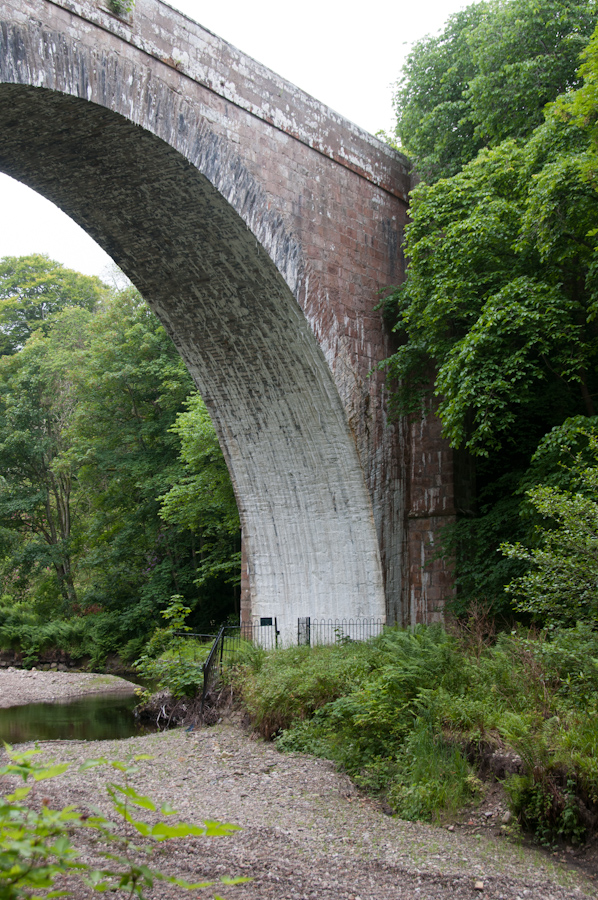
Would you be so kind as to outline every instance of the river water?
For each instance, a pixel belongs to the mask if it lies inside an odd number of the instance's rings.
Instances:
[[[0,709],[0,740],[13,744],[32,741],[61,740],[98,740],[121,739],[152,731],[145,724],[141,725],[134,716],[133,709],[138,701],[135,696],[107,693],[89,695],[69,701],[28,704]]]

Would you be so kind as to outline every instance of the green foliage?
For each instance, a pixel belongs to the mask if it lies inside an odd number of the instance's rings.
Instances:
[[[17,532],[23,539],[16,553],[26,570],[54,567],[65,605],[77,602],[72,569],[72,496],[77,467],[68,455],[72,445],[69,433],[77,401],[71,372],[82,351],[90,316],[89,311],[75,307],[66,309],[46,321],[43,331],[39,328],[17,354],[0,357],[0,526],[5,536]]]
[[[168,690],[176,700],[184,698],[194,699],[200,695],[203,685],[203,672],[202,665],[209,653],[211,644],[196,647],[192,656],[187,655],[192,648],[174,648],[157,658],[150,657],[143,655],[136,661],[135,668],[139,675],[157,691]]]
[[[513,0],[491,6],[469,39],[478,71],[466,89],[477,134],[492,146],[508,137],[525,138],[542,122],[544,106],[556,97],[579,86],[579,57],[596,25],[598,10],[595,2],[577,2],[570,0]]]
[[[196,393],[186,401],[187,411],[179,414],[171,430],[181,441],[180,460],[183,466],[183,473],[162,499],[160,515],[167,522],[187,529],[197,537],[197,555],[199,559],[195,584],[200,587],[219,577],[237,587],[240,582],[240,542],[240,521],[230,477],[209,414],[201,397]]]
[[[526,539],[529,530],[527,521],[521,516],[521,497],[518,492],[521,474],[515,471],[496,476],[487,482],[480,464],[477,468],[478,490],[476,516],[464,517],[444,528],[441,534],[442,552],[455,561],[455,595],[447,601],[447,611],[461,621],[465,621],[471,609],[481,602],[491,608],[492,614],[499,623],[510,625],[513,621],[513,612],[509,596],[505,593],[504,586],[520,575],[525,567],[520,561],[505,557],[500,550],[501,544],[509,540]]]
[[[506,557],[522,560],[530,565],[529,571],[510,583],[505,590],[513,595],[515,608],[547,624],[572,625],[577,622],[598,623],[598,487],[598,437],[587,433],[588,445],[586,452],[591,452],[595,465],[586,466],[581,455],[577,456],[570,470],[570,476],[577,490],[573,491],[550,485],[541,485],[528,491],[526,498],[543,519],[543,525],[536,525],[536,541],[539,546],[530,548],[518,543],[504,543],[501,548]]]
[[[134,0],[108,0],[108,7],[115,15],[120,16],[126,15],[127,13],[131,12],[134,7]]]
[[[388,801],[400,817],[410,820],[429,820],[438,816],[438,811],[452,815],[477,796],[481,789],[481,784],[473,773],[461,750],[456,746],[447,742],[434,728],[432,724],[418,717],[412,730],[407,736],[397,756],[396,773],[388,792]]]
[[[316,710],[346,693],[349,688],[358,682],[368,664],[370,651],[367,645],[358,643],[313,648],[300,646],[257,657],[257,667],[252,666],[256,677],[243,681],[242,691],[244,700],[260,733],[268,739],[295,721],[310,718]]]
[[[71,623],[53,631],[62,649],[90,658],[95,667],[110,653],[136,659],[170,597],[176,594],[190,611],[191,627],[208,632],[238,606],[240,531],[233,491],[210,419],[170,338],[135,290],[110,291],[97,280],[80,277],[40,256],[0,262],[0,328],[12,343],[0,362],[0,581],[13,611],[0,611],[0,639],[33,661],[48,646],[49,620]]]
[[[529,569],[529,563],[513,554],[506,556],[501,552],[501,545],[519,544],[531,549],[540,546],[547,522],[528,497],[528,492],[542,484],[567,492],[585,491],[579,477],[579,465],[575,461],[578,456],[585,467],[596,463],[590,444],[590,435],[596,434],[597,421],[595,417],[575,416],[548,431],[536,448],[523,431],[519,436],[520,446],[512,453],[504,453],[477,461],[478,498],[476,516],[462,519],[455,524],[445,528],[442,534],[443,551],[456,560],[456,576],[457,596],[450,601],[451,612],[459,617],[466,616],[469,605],[483,600],[492,607],[493,614],[505,624],[514,622],[513,595],[505,592],[505,586],[517,580]],[[525,467],[525,460],[530,454],[532,459]]]
[[[181,631],[191,631],[185,622],[192,609],[183,605],[183,598],[179,595],[172,595],[170,604],[160,614],[169,623],[167,628],[157,628],[146,645],[143,652],[135,662],[135,668],[139,675],[156,690],[168,690],[176,700],[185,697],[192,699],[196,697],[203,685],[203,665],[211,649],[213,640],[208,638],[204,641],[179,636]]]
[[[568,790],[562,792],[556,788],[553,782],[537,782],[531,775],[521,776],[515,775],[507,780],[505,786],[510,797],[513,810],[518,814],[524,826],[535,833],[541,843],[547,846],[553,846],[556,839],[560,837],[570,841],[574,844],[581,844],[586,839],[586,828],[580,820],[578,810],[575,802],[574,783],[570,782],[567,786]]]
[[[598,634],[585,625],[537,636],[501,634],[493,647],[483,635],[463,630],[453,637],[438,627],[419,627],[412,632],[390,631],[368,643],[271,651],[255,666],[247,665],[237,674],[245,703],[255,726],[266,737],[276,736],[278,749],[310,752],[336,761],[364,788],[381,793],[402,817],[417,819],[436,819],[477,798],[483,788],[467,758],[485,762],[494,749],[516,753],[521,759],[521,773],[508,782],[513,808],[522,823],[545,841],[560,837],[577,841],[590,830],[598,799],[598,733],[596,707],[598,700]],[[552,797],[550,811],[542,814],[544,798]]]
[[[203,666],[212,646],[212,641],[202,642],[185,638],[171,638],[168,647],[157,656],[146,652],[136,660],[135,667],[140,676],[157,690],[168,690],[176,700],[185,697],[192,699],[199,694],[203,686]]]
[[[320,696],[309,689],[323,664],[310,666],[309,654],[306,650],[301,683],[302,695],[299,708],[296,703],[288,712],[299,720],[309,718],[316,712],[314,720],[314,735],[316,742],[328,748],[327,755],[339,762],[352,774],[367,778],[363,771],[373,765],[375,771],[381,759],[396,760],[396,753],[412,729],[417,716],[420,693],[459,677],[457,665],[459,661],[451,638],[440,629],[419,627],[413,632],[391,631],[370,643],[348,645],[343,654],[335,647],[322,648],[328,658],[324,673],[330,682],[327,694]],[[278,740],[287,748],[310,732],[309,728],[294,737],[295,724]],[[259,689],[267,690],[263,683],[269,671],[268,660],[260,674],[253,704],[259,703],[259,711],[267,704],[259,700]],[[253,713],[257,725],[264,734],[263,719]],[[282,651],[292,664],[291,651]]]
[[[474,136],[475,124],[471,121],[469,105],[465,95],[466,87],[477,71],[468,38],[488,8],[488,3],[480,2],[469,6],[449,18],[442,34],[436,37],[427,37],[415,44],[407,58],[394,100],[397,117],[396,133],[402,148],[414,161],[419,175],[429,182],[454,174],[467,162],[473,158],[483,143]]]
[[[86,516],[86,567],[94,586],[89,598],[120,613],[131,609],[131,597],[136,595],[139,617],[129,627],[146,618],[145,634],[168,597],[177,592],[193,610],[192,625],[199,630],[209,630],[211,620],[222,621],[232,608],[235,588],[227,585],[235,580],[237,561],[229,524],[236,511],[213,502],[213,490],[224,496],[228,478],[209,417],[202,417],[203,404],[196,399],[191,379],[167,334],[137,293],[129,290],[118,295],[105,313],[95,318],[89,349],[80,377],[75,450],[81,462],[80,483],[91,501]],[[166,523],[161,514],[162,498],[189,476],[188,458],[194,458],[193,481],[177,508],[179,515]],[[192,436],[187,437],[186,458],[180,459],[181,437],[192,428],[183,407],[189,394],[193,420],[200,426],[197,442],[205,442],[206,450],[193,457]],[[215,571],[203,571],[214,558],[204,559],[204,529],[217,545]],[[192,515],[186,511],[186,504],[195,504]],[[206,500],[197,495],[206,490]]]
[[[515,441],[520,424],[535,411],[540,393],[554,425],[570,414],[593,415],[593,371],[597,363],[593,321],[595,298],[589,272],[596,249],[596,236],[591,234],[598,225],[594,190],[585,178],[588,139],[581,130],[552,113],[523,148],[509,140],[490,151],[484,151],[458,174],[433,186],[421,185],[413,192],[412,223],[407,229],[406,250],[410,260],[408,282],[394,295],[404,343],[388,362],[389,374],[399,385],[394,402],[399,413],[415,412],[430,381],[430,371],[437,369],[434,385],[444,432],[453,445],[486,456]]]
[[[177,468],[178,443],[169,430],[193,385],[169,337],[137,293],[131,290],[118,294],[113,303],[93,319],[87,352],[77,373],[79,402],[75,416],[73,454],[80,468],[79,481],[88,503],[82,540],[88,548],[84,563],[93,586],[92,601],[117,610],[129,605],[132,594],[145,602],[146,617],[153,606],[161,606],[172,593],[187,593],[192,583],[193,569],[188,546],[177,533],[163,529],[159,516],[159,495],[166,489]]]
[[[552,0],[491,2],[473,5],[450,19],[441,36],[427,39],[413,50],[397,97],[398,131],[425,181],[413,191],[404,251],[409,261],[407,282],[384,300],[385,313],[399,335],[399,348],[387,363],[395,414],[417,416],[436,408],[451,445],[476,457],[477,515],[444,531],[444,552],[456,555],[459,595],[453,607],[461,615],[471,601],[488,600],[505,620],[513,617],[510,596],[503,587],[523,577],[532,558],[513,551],[506,557],[499,551],[502,543],[536,550],[542,542],[540,496],[526,493],[543,485],[558,492],[541,495],[544,504],[562,501],[559,491],[567,490],[558,454],[535,456],[545,437],[569,421],[595,418],[598,389],[597,326],[598,270],[596,60],[596,5]],[[519,606],[519,611],[531,616],[532,606]],[[582,514],[589,526],[587,502]]]
[[[170,603],[161,613],[162,617],[169,622],[169,629],[173,631],[190,631],[190,627],[185,624],[186,618],[191,612],[190,607],[184,605],[183,598],[180,594],[175,594],[170,599]]]
[[[511,0],[507,2],[483,2],[473,4],[450,17],[442,33],[418,42],[409,55],[395,98],[397,117],[397,134],[405,151],[413,158],[420,177],[429,182],[455,175],[485,146],[494,146],[507,138],[526,139],[542,121],[544,105],[562,93],[580,85],[579,56],[596,25],[597,4],[557,0]]]
[[[158,880],[185,889],[197,890],[213,886],[214,882],[190,883],[178,877],[168,876],[150,867],[144,860],[152,856],[152,845],[167,840],[192,836],[210,837],[227,835],[236,830],[237,826],[208,821],[201,826],[170,820],[178,813],[169,805],[157,806],[149,797],[139,794],[128,782],[128,777],[138,771],[134,763],[151,757],[137,756],[131,764],[101,759],[88,761],[82,765],[83,770],[100,765],[110,766],[125,777],[125,784],[109,783],[107,789],[115,811],[125,824],[124,832],[99,813],[90,816],[81,814],[72,806],[55,811],[45,799],[38,809],[23,802],[34,796],[33,789],[27,782],[37,783],[61,775],[69,764],[42,765],[34,761],[37,750],[15,753],[7,747],[9,762],[0,768],[0,775],[21,779],[25,784],[2,798],[0,805],[0,894],[5,900],[34,899],[62,896],[66,891],[53,889],[62,874],[76,875],[86,885],[100,892],[126,890],[129,897],[144,898]],[[83,861],[71,839],[78,832],[92,833],[97,855],[106,860],[106,866],[96,869]],[[249,879],[223,877],[220,882],[229,885],[243,883]],[[140,808],[154,814],[149,821],[138,817]],[[132,839],[140,836],[149,840],[149,845],[137,846]]]
[[[109,292],[105,285],[96,277],[85,276],[65,268],[42,254],[23,257],[5,257],[0,260],[0,355],[11,355],[22,349],[34,330],[42,328],[51,316],[69,307],[76,307],[91,312],[107,298]]]
[[[595,150],[598,144],[598,24],[589,42],[582,54],[582,64],[578,73],[583,77],[583,86],[574,95],[572,104],[568,108],[567,113],[573,113],[581,127],[588,129],[593,141]]]

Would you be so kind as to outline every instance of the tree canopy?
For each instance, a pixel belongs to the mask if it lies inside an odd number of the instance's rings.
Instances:
[[[598,10],[595,4],[541,0],[487,1],[452,16],[440,37],[426,39],[413,49],[397,92],[398,133],[423,179],[412,194],[404,247],[408,263],[406,283],[390,293],[383,306],[401,340],[398,350],[387,362],[396,414],[416,414],[434,400],[450,445],[477,456],[478,517],[447,530],[447,544],[457,555],[458,605],[470,597],[489,597],[508,608],[504,585],[522,584],[523,571],[534,557],[523,552],[500,556],[500,544],[538,546],[547,540],[536,526],[548,509],[548,493],[534,487],[554,481],[556,473],[544,462],[540,473],[536,453],[550,433],[568,421],[594,421],[598,391],[598,102]]]
[[[598,349],[596,259],[598,227],[596,192],[586,175],[590,159],[586,132],[571,120],[564,121],[559,110],[553,110],[525,144],[510,140],[482,152],[456,175],[432,185],[421,184],[412,195],[412,223],[407,227],[406,250],[410,260],[408,282],[395,296],[399,316],[398,325],[406,340],[390,362],[390,371],[401,386],[395,397],[399,410],[408,411],[420,400],[416,387],[426,388],[430,366],[436,370],[435,386],[445,433],[454,446],[464,446],[478,455],[500,449],[505,440],[516,442],[521,421],[535,415],[541,394],[554,410],[555,424],[576,411],[594,415],[595,373]]]
[[[495,146],[506,138],[527,138],[542,121],[544,106],[559,95],[580,85],[579,58],[595,27],[598,7],[595,1],[585,2],[554,0],[482,0],[451,16],[441,35],[426,37],[416,44],[408,57],[395,97],[397,120],[396,133],[405,152],[413,158],[419,175],[429,182],[454,175],[485,146]]]
[[[0,271],[9,272],[12,319],[23,325],[19,302],[29,316],[33,306],[33,280],[40,280],[39,309],[28,337],[24,327],[12,336],[11,352],[0,356],[0,575],[0,639],[4,622],[13,622],[12,635],[21,614],[32,621],[83,619],[83,632],[92,635],[97,658],[109,651],[134,657],[175,593],[192,609],[191,626],[207,632],[238,608],[240,528],[232,487],[211,421],[170,338],[135,289],[111,290],[96,280],[79,276],[40,256],[0,261]]]
[[[56,314],[45,336],[35,331],[20,352],[0,358],[0,521],[6,541],[17,530],[24,539],[15,551],[13,562],[20,562],[29,571],[35,567],[53,566],[65,607],[68,611],[77,601],[72,569],[72,512],[75,469],[69,456],[71,427],[76,403],[72,374],[74,361],[81,352],[90,313],[86,310],[72,307]]]
[[[0,355],[12,354],[21,349],[32,332],[56,313],[67,307],[74,306],[93,311],[108,294],[108,289],[97,277],[87,276],[65,268],[42,254],[24,257],[6,257],[0,260]]]

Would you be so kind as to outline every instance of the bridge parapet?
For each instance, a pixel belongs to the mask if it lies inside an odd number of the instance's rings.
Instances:
[[[137,4],[129,14],[117,16],[104,4],[95,0],[48,0],[55,6],[116,36],[158,62],[165,64],[213,93],[351,170],[407,202],[410,186],[409,161],[364,130],[190,18],[160,0],[147,0]],[[38,4],[21,4],[21,19],[24,23]]]

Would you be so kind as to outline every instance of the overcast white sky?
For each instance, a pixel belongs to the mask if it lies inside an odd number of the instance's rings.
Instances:
[[[450,14],[468,5],[468,0],[370,0],[364,6],[323,0],[302,0],[298,3],[286,3],[276,0],[225,0],[207,3],[195,0],[177,0],[170,4],[370,132],[392,128],[392,86],[399,76],[402,63],[411,44],[427,34],[437,33]],[[0,175],[0,257],[38,252],[47,254],[67,266],[89,274],[101,274],[111,261],[83,231],[48,201],[4,175]]]

